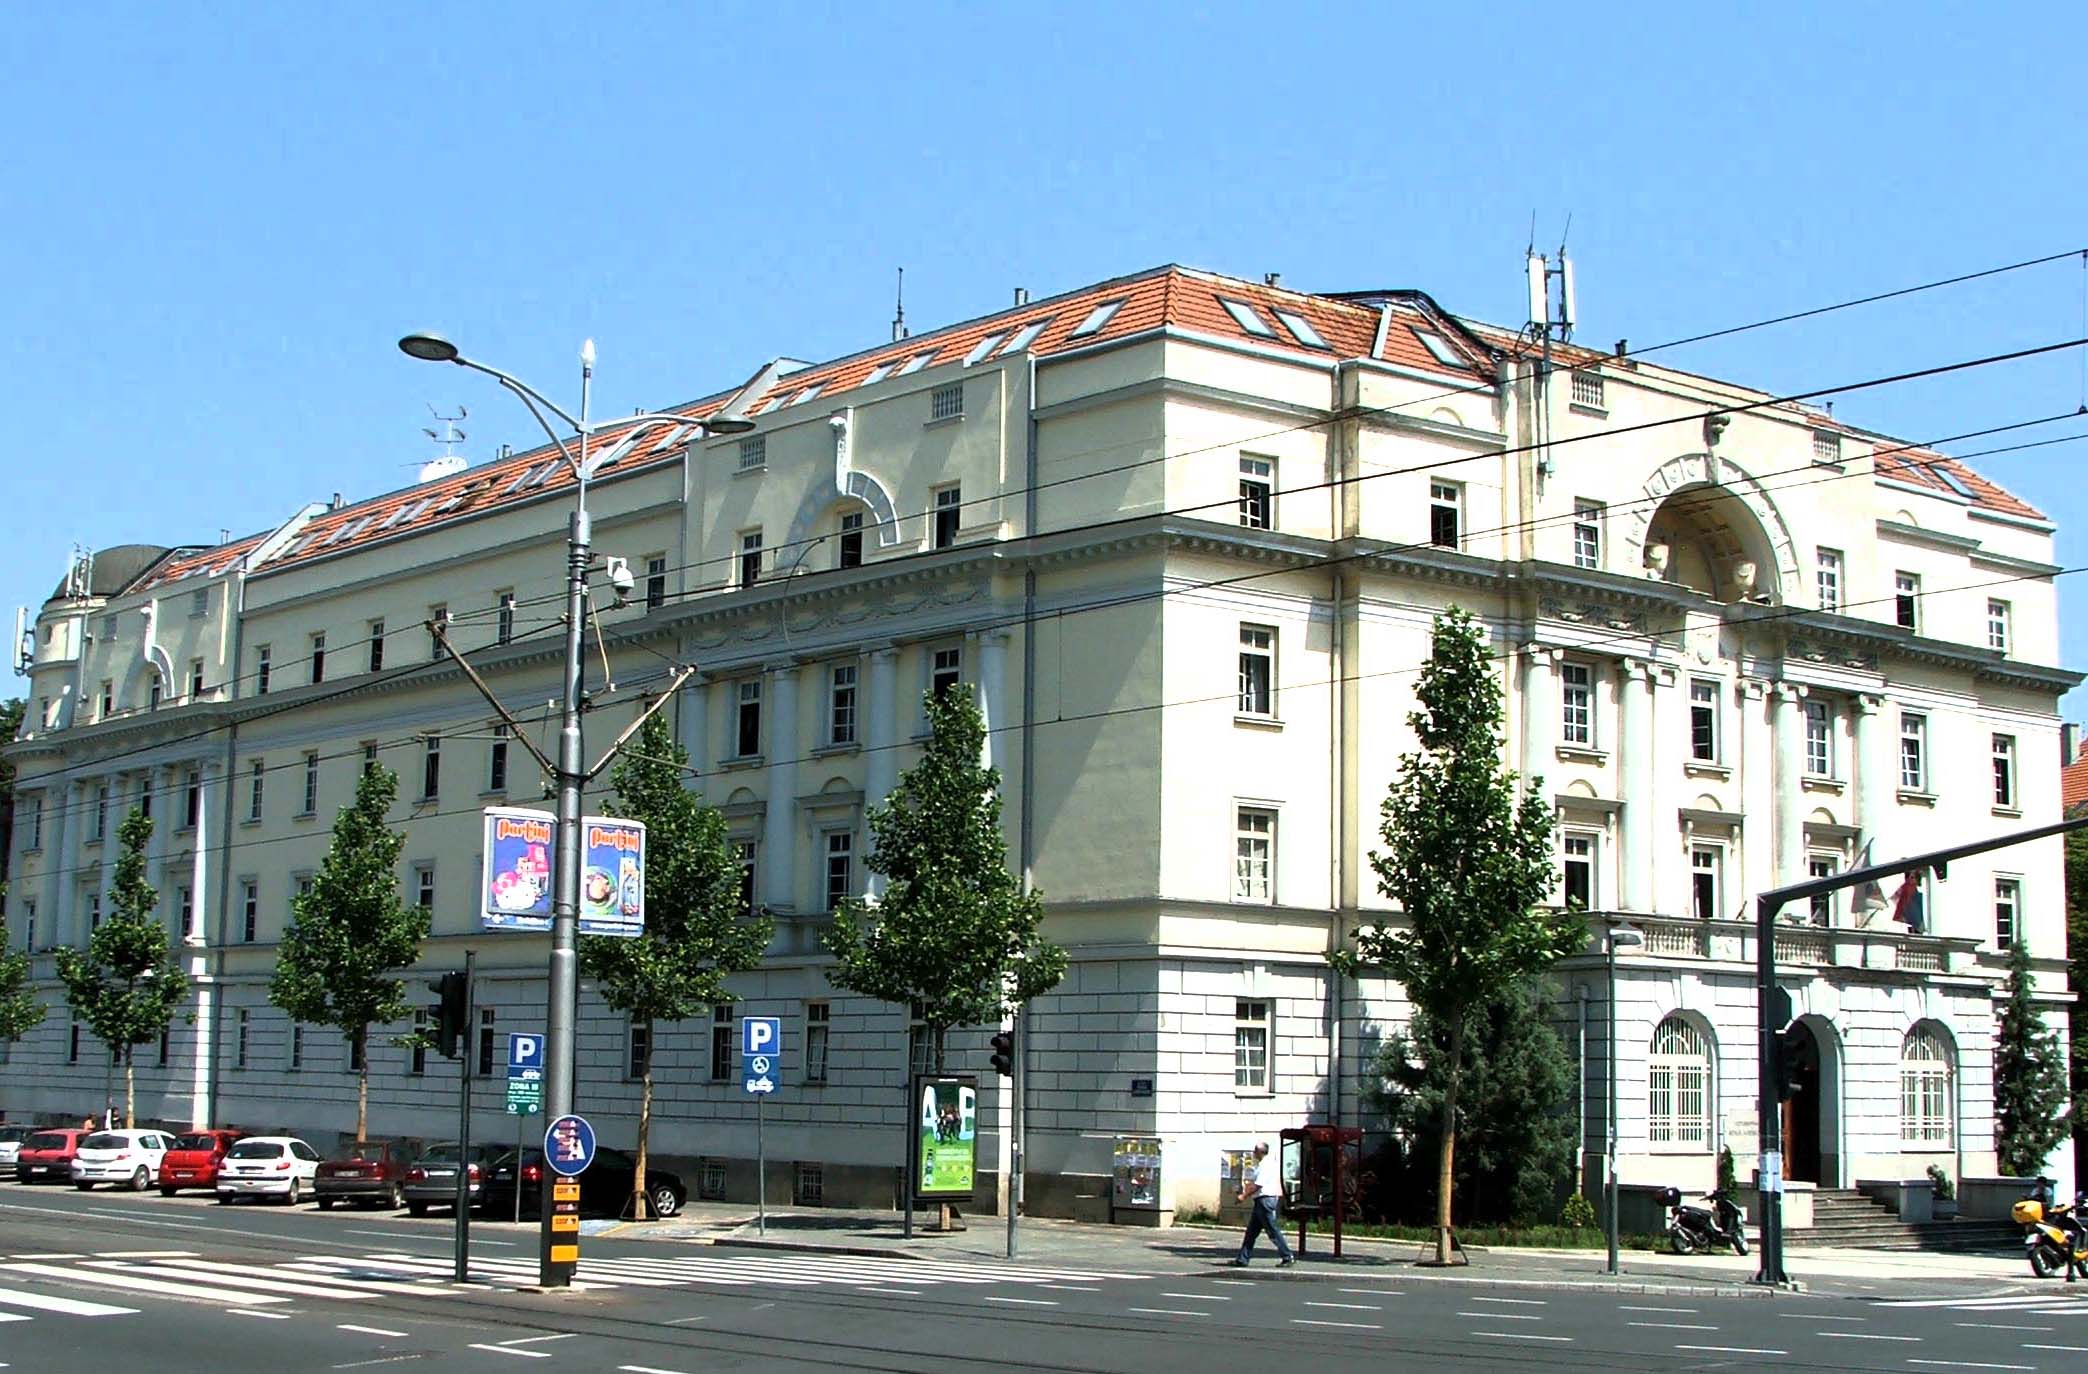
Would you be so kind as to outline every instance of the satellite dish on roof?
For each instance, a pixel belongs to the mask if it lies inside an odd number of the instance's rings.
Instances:
[[[424,483],[439,479],[464,470],[470,465],[464,456],[451,454],[439,457],[424,464],[420,469],[417,482]]]

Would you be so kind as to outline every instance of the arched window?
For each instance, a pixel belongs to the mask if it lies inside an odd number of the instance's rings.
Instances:
[[[1709,1039],[1699,1027],[1679,1016],[1669,1016],[1660,1022],[1651,1041],[1648,1069],[1648,1141],[1654,1147],[1709,1149],[1711,1137],[1713,1062]]]
[[[1954,1050],[1946,1034],[1933,1023],[1920,1023],[1908,1032],[1903,1042],[1901,1061],[1901,1138],[1903,1146],[1931,1149],[1950,1148],[1953,1138],[1953,1100]]]

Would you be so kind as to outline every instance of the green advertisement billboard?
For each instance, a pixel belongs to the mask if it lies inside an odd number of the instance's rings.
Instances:
[[[977,1135],[977,1099],[976,1078],[917,1074],[914,1081],[918,1110],[914,1126],[916,1141],[914,1193],[917,1197],[970,1196],[974,1190]]]

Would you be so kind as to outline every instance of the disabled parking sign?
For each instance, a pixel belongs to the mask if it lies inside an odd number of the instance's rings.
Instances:
[[[780,1019],[771,1017],[743,1017],[742,1022],[743,1091],[758,1097],[773,1093],[776,1087],[776,1077],[780,1070]]]

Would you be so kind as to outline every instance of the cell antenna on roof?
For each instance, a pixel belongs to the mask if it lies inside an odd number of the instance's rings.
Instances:
[[[454,451],[455,446],[468,437],[458,426],[458,422],[468,417],[468,408],[460,404],[456,416],[443,415],[432,403],[427,403],[431,414],[443,426],[440,432],[433,428],[423,427],[423,433],[432,441],[442,446],[440,454],[422,465],[417,480],[423,483],[462,470],[470,464],[468,458]]]
[[[897,269],[897,291],[895,299],[895,315],[892,325],[892,341],[897,342],[910,336],[904,322],[903,298],[904,270],[903,266]]]

